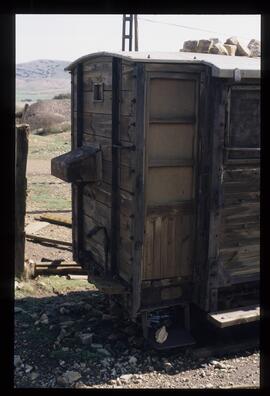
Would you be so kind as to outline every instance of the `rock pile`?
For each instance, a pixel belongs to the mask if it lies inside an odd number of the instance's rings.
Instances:
[[[180,51],[183,52],[189,52],[206,53],[223,55],[236,56],[259,57],[261,56],[261,45],[259,40],[252,39],[246,47],[236,36],[232,36],[223,43],[217,38],[204,39],[198,40],[189,40],[184,42],[183,47]]]

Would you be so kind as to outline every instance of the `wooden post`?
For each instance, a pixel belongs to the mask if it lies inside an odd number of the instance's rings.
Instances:
[[[26,124],[16,125],[16,133],[15,142],[16,146],[15,169],[15,276],[20,277],[24,275],[25,266],[24,265],[25,241],[25,232],[24,228],[25,224],[26,198],[26,190],[27,186],[26,171],[28,148],[29,125]]]

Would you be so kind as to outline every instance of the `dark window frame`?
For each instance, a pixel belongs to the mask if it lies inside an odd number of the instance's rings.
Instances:
[[[104,100],[104,83],[93,83],[93,102],[103,102]],[[99,87],[99,91],[98,89]]]
[[[225,136],[224,145],[224,162],[229,163],[254,162],[258,162],[260,159],[260,147],[238,147],[233,145],[231,141],[231,127],[230,129],[231,123],[231,95],[232,91],[260,91],[260,85],[240,85],[238,86],[230,86],[228,89],[228,95],[227,99]],[[241,152],[248,153],[248,157],[241,156]],[[236,156],[239,155],[239,157]]]

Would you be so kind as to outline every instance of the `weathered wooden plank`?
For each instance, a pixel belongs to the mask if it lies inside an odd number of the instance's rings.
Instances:
[[[149,168],[148,172],[147,193],[147,199],[148,205],[166,204],[173,203],[183,200],[189,200],[193,198],[193,171],[192,167],[165,167],[163,168]]]
[[[251,224],[253,225],[252,229],[250,226],[247,230],[247,228],[243,228],[238,226],[238,229],[234,230],[229,227],[228,227],[224,229],[223,230],[220,242],[220,247],[222,248],[242,246],[252,244],[252,245],[261,243],[260,242],[260,228],[259,224]]]
[[[168,245],[168,257],[167,262],[170,263],[170,267],[174,269],[175,269],[176,263],[176,257],[175,244],[180,242],[175,240],[176,234],[176,217],[169,216],[168,221],[168,237],[167,241]],[[166,269],[164,269],[163,276],[164,277],[170,276],[171,275],[169,271],[168,270],[169,274],[167,273]]]
[[[84,125],[84,133],[107,138],[111,139],[112,121],[112,114],[94,113],[84,113],[83,117]],[[133,144],[135,141],[135,115],[130,115],[132,116],[120,114],[120,127],[119,125],[120,133],[120,141],[132,142]],[[77,112],[74,111],[73,115],[75,122],[77,118]]]
[[[135,92],[135,74],[134,63],[126,62],[122,62],[122,84],[121,89],[124,90],[129,90]]]
[[[110,217],[111,212],[111,208],[107,206],[84,194],[83,195],[83,203],[84,213],[85,213],[98,221],[107,221],[108,216]]]
[[[119,170],[120,174],[120,188],[128,192],[133,192],[135,187],[135,170],[131,168],[123,166],[121,166]],[[103,180],[105,183],[112,184],[111,178],[112,166],[112,162],[103,160],[102,164],[103,168]]]
[[[246,181],[249,182],[258,181],[260,177],[260,170],[257,166],[256,168],[232,169],[225,168],[224,170],[223,177],[223,183],[230,182],[242,182]]]
[[[160,219],[162,219],[161,235],[160,242],[161,254],[160,252],[161,257],[162,275],[163,278],[166,278],[166,274],[169,278],[170,275],[168,270],[172,263],[168,260],[168,251],[170,247],[168,245],[168,233],[169,221],[168,216],[164,216]]]
[[[232,182],[227,182],[223,184],[224,193],[228,193],[245,192],[257,192],[260,188],[260,182],[259,178],[257,178],[249,182],[249,181],[244,180],[241,182],[242,181]]]
[[[107,225],[108,224],[104,225],[104,219],[102,220],[99,218],[94,217],[94,213],[92,218],[84,213],[82,213],[84,225],[84,229],[87,237],[87,236],[91,231],[97,227],[105,227],[96,232],[95,234],[91,235],[91,239],[102,246],[106,245],[108,242],[106,235],[109,237],[110,229]],[[106,232],[105,234],[105,230],[106,228]]]
[[[43,214],[41,215],[40,215],[39,219],[43,221],[43,224],[45,220],[46,221],[50,223],[61,225],[65,226],[70,227],[72,226],[72,222],[71,217],[69,214],[68,216],[56,214]]]
[[[228,220],[232,219],[236,217],[236,218],[244,216],[255,215],[259,215],[260,213],[260,203],[258,202],[254,202],[250,203],[244,203],[228,207],[228,206],[222,209],[222,215],[226,222],[226,220]]]
[[[112,91],[104,91],[103,94],[103,100],[101,101],[94,101],[92,92],[88,91],[87,91],[85,92],[84,93],[84,99],[83,103],[84,107],[84,113],[97,113],[108,114],[112,114]]]
[[[26,176],[27,159],[28,151],[28,147],[29,125],[24,124],[16,127],[15,145],[16,149],[15,156],[15,198],[16,196],[15,205],[15,275],[19,277],[23,276],[25,270],[24,266],[25,240],[25,232],[24,228],[25,222],[26,200],[27,181]]]
[[[149,163],[152,160],[158,161],[159,160],[165,160],[170,161],[177,160],[179,161],[192,160],[193,158],[195,127],[194,125],[178,124],[174,124],[164,123],[162,124],[154,124],[149,126],[148,133],[148,151]]]
[[[84,188],[84,194],[90,197],[95,200],[104,204],[109,207],[111,207],[111,185],[103,182],[96,185],[86,185]],[[127,216],[130,216],[134,217],[133,208],[133,195],[125,191],[120,189],[120,212]]]
[[[49,224],[48,222],[40,221],[36,221],[28,224],[25,228],[25,232],[29,234],[32,234],[39,231],[44,228]]]
[[[136,160],[134,190],[134,212],[135,216],[134,233],[133,255],[132,278],[132,318],[135,319],[141,304],[141,284],[143,260],[144,255],[143,251],[145,216],[144,180],[145,156],[145,107],[146,89],[145,70],[143,64],[138,63],[136,66],[136,97],[137,99],[134,103],[134,108],[131,108],[131,113],[136,114],[136,139],[135,143],[136,147]]]
[[[183,201],[177,202],[172,205],[154,205],[147,207],[147,215],[177,215],[181,213],[192,213],[194,210],[195,205],[194,204],[194,200],[186,200],[188,201]]]
[[[256,191],[258,192],[248,192],[224,193],[223,197],[224,207],[227,207],[234,206],[240,203],[246,203],[259,202],[260,198],[260,191]]]
[[[198,73],[205,70],[205,66],[192,64],[185,65],[183,64],[176,64],[165,62],[167,63],[156,63],[150,62],[152,63],[146,63],[145,65],[145,69],[146,71],[157,72],[168,72],[173,73],[171,72],[179,73],[179,72],[191,74],[196,73]]]
[[[96,225],[101,225],[107,228],[109,234],[110,233],[111,223],[111,208],[91,198],[84,195],[84,208],[83,212],[86,217],[91,219],[92,223],[89,223],[88,229],[89,231],[92,225],[92,229]],[[127,216],[120,212],[120,229],[124,235],[126,233],[128,237],[132,236],[133,232],[134,223],[134,219],[129,216]]]
[[[83,83],[83,87],[84,91],[93,91],[93,84],[96,83],[103,84],[103,87],[104,91],[111,91],[112,89],[112,63],[110,59],[109,61],[101,62],[96,62],[92,64],[87,64],[89,65],[84,64]]]
[[[89,134],[93,135],[97,137],[104,137],[110,139],[111,139],[112,119],[112,115],[110,114],[105,114],[87,113],[89,114],[84,113],[83,120],[84,118],[84,134]],[[78,114],[74,113],[74,117],[76,120],[77,115]]]
[[[252,223],[256,223],[256,224],[260,222],[260,214],[255,214],[251,213],[250,215],[244,214],[238,214],[240,215],[235,214],[234,216],[227,217],[224,219],[223,220],[223,224],[228,225],[239,224]]]
[[[112,161],[112,143],[111,139],[90,134],[84,134],[83,139],[83,143],[85,146],[90,145],[93,143],[95,144],[99,144],[102,152],[102,158],[107,161]],[[119,147],[119,161],[121,165],[124,165],[130,167],[134,167],[135,163],[135,155],[134,151],[127,148],[124,148],[120,149]]]
[[[101,56],[99,55],[94,58],[89,59],[85,61],[84,60],[83,66],[84,64],[84,71],[94,71],[97,69],[95,68],[100,68],[102,71],[102,68],[106,69],[106,67],[107,69],[110,62],[111,64],[112,58],[111,56]]]
[[[35,234],[30,234],[26,233],[25,235],[27,239],[29,239],[33,240],[37,242],[41,242],[48,243],[56,245],[72,246],[72,243],[70,242],[59,240],[51,238],[41,236],[33,235]]]
[[[86,251],[90,252],[91,255],[96,262],[98,264],[105,269],[108,265],[109,262],[110,264],[110,252],[108,252],[108,262],[106,259],[106,253],[105,246],[99,244],[95,241],[91,239],[88,239],[84,233],[84,247]]]
[[[154,219],[148,217],[146,221],[146,226],[144,244],[144,252],[143,269],[142,280],[151,279],[152,269],[152,267],[154,263],[154,258],[153,254],[154,248]]]
[[[227,88],[219,81],[211,85],[211,102],[213,103],[210,111],[214,114],[212,124],[210,144],[211,146],[210,156],[211,160],[210,177],[210,181],[209,186],[210,190],[210,194],[208,203],[210,212],[209,223],[208,252],[208,268],[205,269],[205,274],[203,277],[206,283],[207,292],[205,304],[205,309],[216,310],[217,306],[217,294],[215,291],[215,283],[218,283],[219,272],[215,266],[215,264],[220,262],[217,261],[219,244],[221,215],[221,211],[220,211],[222,191],[221,187],[222,171],[220,164],[222,163],[222,149],[224,145],[224,135],[225,127],[224,123],[225,117],[225,103],[227,96]],[[209,280],[211,276],[212,284]]]
[[[232,310],[229,310],[221,312],[209,313],[208,316],[208,320],[215,324],[218,327],[223,328],[241,324],[248,323],[256,321],[260,319],[260,307],[257,305],[252,305],[254,306],[243,307]]]
[[[100,148],[96,145],[92,144],[92,145],[80,147],[69,152],[56,157],[51,160],[51,174],[56,177],[61,179],[67,182],[95,182],[101,180],[102,174],[102,160]]]
[[[195,115],[196,109],[196,80],[183,80],[176,78],[166,78],[152,78],[150,84],[150,121],[153,119],[162,118],[166,119],[190,116],[191,117]]]
[[[84,110],[83,105],[83,92],[82,88],[83,74],[82,65],[80,62],[75,69],[73,73],[72,96],[72,103],[77,113],[76,121],[72,116],[72,137],[72,150],[79,148],[82,144],[83,122],[83,114]],[[80,183],[72,183],[72,236],[73,258],[75,261],[80,262],[80,253],[83,246],[83,238],[82,219],[80,215],[81,210],[82,206],[82,187]]]
[[[93,97],[92,92],[84,92],[84,113],[108,114],[112,114],[112,99],[113,91],[104,91],[103,96],[104,94],[103,101],[93,101]],[[136,101],[134,97],[134,93],[131,91],[120,91],[121,100],[121,104],[120,108],[121,114],[127,116],[131,116],[135,114],[135,103]]]
[[[192,256],[193,250],[194,235],[193,228],[192,224],[194,219],[194,214],[188,214],[186,213],[182,215],[183,222],[182,226],[181,239],[181,245],[179,242],[179,247],[181,246],[181,253],[180,257],[181,263],[179,270],[180,275],[184,277],[190,276],[193,271],[192,263],[193,264]]]
[[[154,256],[152,264],[152,278],[159,278],[161,275],[161,264],[162,266],[161,257],[161,238],[162,220],[160,216],[159,216],[155,218],[154,225],[154,230],[153,228],[154,235],[153,240],[154,238],[153,244],[154,252]]]

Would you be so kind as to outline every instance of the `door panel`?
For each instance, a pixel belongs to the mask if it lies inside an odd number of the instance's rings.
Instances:
[[[194,192],[194,167],[196,139],[197,88],[198,86],[196,77],[188,78],[179,77],[174,73],[170,79],[167,73],[166,77],[149,78],[149,85],[148,106],[149,114],[146,137],[146,217],[143,279],[156,279],[169,278],[181,276],[188,277],[192,275],[193,228],[194,220],[193,204]]]
[[[149,161],[154,160],[165,160],[184,159],[192,159],[193,155],[194,133],[194,126],[191,124],[152,124],[149,126],[148,137],[148,155]]]
[[[172,79],[166,78],[163,79],[159,78],[151,79],[150,106],[150,119],[172,119],[182,117],[191,117],[195,115],[195,91],[196,85],[194,80],[186,80],[171,78]]]
[[[178,276],[187,276],[191,275],[192,269],[191,263],[192,253],[192,244],[190,243],[192,239],[192,221],[193,215],[191,214],[179,213],[176,215],[148,216],[146,226],[145,240],[146,246],[144,260],[143,279],[153,279],[166,278]]]
[[[146,196],[148,205],[161,205],[168,204],[172,205],[180,201],[192,199],[193,190],[192,185],[192,181],[193,171],[192,167],[153,167],[148,169],[148,180],[146,192]]]

